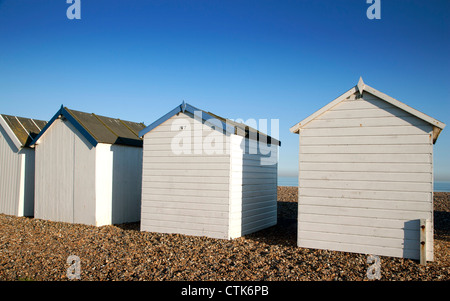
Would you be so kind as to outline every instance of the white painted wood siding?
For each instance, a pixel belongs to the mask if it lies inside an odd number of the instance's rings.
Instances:
[[[96,222],[97,226],[135,222],[140,221],[141,199],[142,171],[142,148],[119,145],[104,144],[100,143],[96,146]]]
[[[75,128],[71,123],[61,119],[57,119],[41,138],[35,150],[36,160],[35,170],[36,174],[35,185],[35,217],[48,220],[95,225],[95,149]]]
[[[0,125],[0,213],[18,216],[34,216],[34,171],[35,161],[34,150],[26,147],[19,150],[11,140],[9,136]]]
[[[203,123],[184,113],[179,113],[148,133],[144,137],[142,189],[141,230],[153,232],[176,233],[217,238],[228,238],[230,156],[225,149],[229,143],[224,134],[212,129]],[[183,148],[185,153],[178,153],[179,148],[173,150],[172,146]],[[222,141],[221,145],[210,143],[214,139]],[[184,145],[181,141],[181,137],[186,138]],[[194,131],[201,129],[201,135]]]
[[[21,157],[21,170],[20,193],[18,213],[18,216],[34,216],[34,196],[35,174],[35,150],[30,148],[26,147],[20,150],[19,154]]]
[[[108,225],[112,224],[112,214],[113,170],[113,154],[111,151],[111,145],[99,143],[96,147],[96,158],[95,163],[96,177],[95,181],[96,187],[96,202],[95,206],[96,224],[98,226]]]
[[[419,219],[429,220],[427,251],[427,260],[433,260],[433,240],[432,221],[433,217],[432,186],[432,126],[408,113],[365,92],[362,99],[348,99],[315,119],[300,130],[298,240],[298,245],[302,247],[325,249],[419,259]]]
[[[265,143],[247,139],[237,135],[232,135],[230,140],[231,160],[230,189],[230,238],[239,237],[277,224],[277,170],[278,146],[274,145],[267,146]]]
[[[11,215],[19,215],[20,190],[22,167],[22,156],[18,154],[18,150],[7,134],[5,130],[0,126],[0,180],[0,213]]]

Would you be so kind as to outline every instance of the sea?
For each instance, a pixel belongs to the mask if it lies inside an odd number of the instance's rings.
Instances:
[[[298,186],[298,178],[296,177],[278,177],[278,186]],[[450,182],[440,181],[434,181],[434,191],[437,192],[450,192]]]

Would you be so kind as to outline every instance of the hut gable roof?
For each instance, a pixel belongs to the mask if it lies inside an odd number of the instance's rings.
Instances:
[[[31,143],[31,145],[36,144],[39,139],[52,124],[55,120],[62,116],[72,123],[79,132],[95,147],[98,143],[127,145],[132,146],[142,146],[142,140],[138,135],[139,131],[145,128],[144,123],[137,123],[129,121],[97,115],[93,113],[87,113],[69,109],[69,108],[62,106],[41,132]]]
[[[41,131],[45,126],[48,123],[45,121],[29,118],[8,115],[4,114],[0,114],[0,124],[18,149],[30,146],[32,141]]]
[[[340,96],[317,111],[300,122],[291,127],[290,130],[293,133],[299,133],[300,129],[313,120],[324,113],[328,111],[340,103],[345,100],[350,96],[358,92],[361,97],[365,91],[391,104],[396,107],[405,111],[412,115],[429,123],[434,127],[433,134],[433,143],[435,143],[440,133],[444,128],[445,124],[413,108],[381,92],[371,87],[363,82],[362,77],[359,78],[358,84]]]
[[[175,115],[181,112],[188,112],[194,115],[196,111],[197,112],[201,112],[201,116],[202,120],[212,122],[210,121],[217,123],[213,125],[219,126],[219,122],[222,129],[229,133],[242,136],[250,139],[255,138],[258,140],[262,139],[266,142],[270,144],[276,144],[282,146],[280,141],[265,134],[245,124],[236,122],[226,118],[224,118],[210,112],[205,111],[195,107],[183,101],[181,104],[139,132],[139,137],[142,137],[146,134],[166,121]]]

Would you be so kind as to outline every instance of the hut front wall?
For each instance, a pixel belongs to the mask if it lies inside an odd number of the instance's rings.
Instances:
[[[78,131],[71,123],[64,119],[57,119],[41,138],[35,149],[36,164],[35,169],[35,217],[48,220],[95,225],[95,149]]]
[[[219,238],[228,238],[230,156],[227,150],[229,144],[227,136],[221,132],[213,129],[200,120],[195,119],[190,113],[179,113],[149,132],[144,136],[142,189],[141,230],[153,232],[172,233]]]
[[[232,135],[230,142],[231,165],[230,186],[230,238],[239,237],[277,224],[277,172],[278,146],[247,139],[237,135]]]
[[[418,259],[420,254],[419,247],[419,219],[428,220],[427,247],[427,260],[433,260],[433,218],[432,127],[427,123],[365,92],[362,98],[351,97],[307,124],[300,132],[299,179],[298,245],[302,247],[324,249]]]

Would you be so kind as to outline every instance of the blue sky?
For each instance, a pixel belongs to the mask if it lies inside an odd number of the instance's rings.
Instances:
[[[296,175],[298,163],[298,136],[289,132],[289,128],[355,85],[361,75],[367,84],[449,125],[450,102],[450,1],[381,0],[381,20],[369,20],[365,14],[370,5],[364,0],[251,1],[215,0],[203,1],[81,0],[81,20],[69,20],[65,12],[70,5],[64,0],[0,0],[0,109],[2,113],[49,120],[62,104],[74,109],[149,124],[185,100],[195,106],[232,119],[280,119],[280,148],[279,175]],[[435,180],[450,180],[450,135],[446,127],[437,141],[434,152]]]

